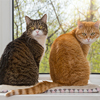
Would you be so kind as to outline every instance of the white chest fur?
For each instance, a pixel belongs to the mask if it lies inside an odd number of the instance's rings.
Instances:
[[[46,48],[46,43],[47,35],[44,35],[43,31],[38,29],[37,29],[33,31],[31,37],[35,39],[44,49],[44,52],[41,58],[41,60],[43,56],[44,56]]]
[[[40,37],[34,37],[34,38],[44,49],[43,56],[42,54],[41,61],[45,53],[46,47],[46,42],[47,36],[41,36],[43,37],[38,38]]]
[[[34,38],[45,50],[45,48],[46,44],[45,46],[46,42],[47,36],[42,36],[40,37],[34,37]]]

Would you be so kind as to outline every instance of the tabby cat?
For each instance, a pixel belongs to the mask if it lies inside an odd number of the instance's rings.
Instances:
[[[90,71],[89,63],[86,58],[91,44],[96,41],[96,40],[99,36],[100,35],[99,30],[99,21],[95,22],[84,22],[78,21],[78,26],[70,32],[62,35],[57,38],[53,43],[51,47],[50,57],[49,58],[50,70],[50,74],[53,82],[44,81],[39,83],[32,87],[27,89],[23,89],[13,90],[12,91],[7,93],[6,96],[8,96],[18,94],[35,94],[42,93],[51,88],[59,86],[83,86],[88,84],[89,77]]]
[[[13,41],[8,44],[4,51],[4,52],[1,57],[0,64],[0,90],[7,89],[11,88],[9,89],[22,88],[19,86],[27,86],[36,85],[34,84],[38,83],[39,69],[39,64],[45,51],[45,45],[48,31],[46,22],[47,20],[47,15],[45,14],[41,19],[37,20],[33,20],[31,19],[27,16],[25,17],[26,23],[27,25],[26,30],[22,35],[22,36]]]

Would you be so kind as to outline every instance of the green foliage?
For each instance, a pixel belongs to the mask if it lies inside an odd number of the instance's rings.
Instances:
[[[48,62],[49,58],[50,48],[50,46],[48,52],[47,51],[42,61],[41,62],[39,72],[42,73],[46,73],[44,72],[49,73],[50,73],[49,66],[49,60]]]
[[[100,40],[99,39],[91,45],[91,48],[87,58],[88,58],[88,59],[90,63],[91,69],[91,73],[100,73],[100,47],[99,43],[100,45]]]

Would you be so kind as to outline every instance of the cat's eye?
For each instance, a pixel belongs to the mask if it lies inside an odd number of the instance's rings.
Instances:
[[[30,28],[33,30],[36,28],[32,27]]]
[[[96,33],[91,33],[91,35],[94,35]]]
[[[42,26],[41,26],[38,28],[42,29]]]
[[[86,36],[86,33],[82,33],[83,36]]]

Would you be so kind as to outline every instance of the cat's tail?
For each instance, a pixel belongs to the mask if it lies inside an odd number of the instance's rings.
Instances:
[[[45,81],[41,82],[30,88],[23,89],[13,90],[9,91],[11,92],[6,93],[7,98],[8,97],[14,95],[18,95],[31,94],[37,94],[42,93],[51,88],[61,86],[61,84],[56,83],[52,82]]]

